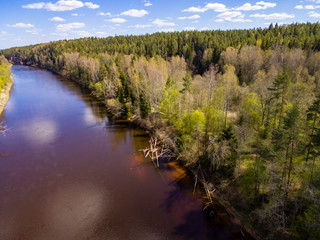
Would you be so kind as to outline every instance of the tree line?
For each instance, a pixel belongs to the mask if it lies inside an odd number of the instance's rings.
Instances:
[[[238,211],[248,216],[248,221],[255,225],[267,239],[320,239],[320,93],[319,89],[320,83],[320,25],[308,23],[283,26],[271,25],[266,29],[219,31],[160,33],[141,36],[121,36],[105,38],[87,38],[76,40],[67,40],[0,51],[9,59],[17,59],[25,64],[34,65],[56,72],[90,89],[93,94],[104,101],[114,116],[133,119],[162,138],[163,143],[173,151],[187,165],[195,169],[201,168],[208,180],[212,181],[224,198],[233,204]]]
[[[31,46],[7,49],[1,53],[7,56],[20,56],[24,59],[29,59],[38,62],[38,59],[33,59],[37,55],[42,54],[40,61],[45,61],[46,56],[50,58],[54,64],[58,61],[58,57],[66,52],[70,53],[77,52],[82,56],[91,57],[95,58],[101,53],[107,53],[110,55],[118,54],[142,56],[150,58],[160,56],[165,59],[175,56],[183,57],[187,60],[188,66],[198,73],[203,74],[209,67],[211,62],[218,62],[221,52],[225,51],[228,47],[238,48],[245,45],[255,45],[259,47],[263,50],[269,49],[275,46],[284,46],[290,48],[300,48],[304,50],[320,50],[320,28],[318,23],[310,24],[312,23],[298,24],[284,25],[272,24],[267,28],[264,29],[260,28],[247,30],[211,31],[187,31],[181,32],[148,34],[141,36],[120,36],[104,38],[99,38],[93,37],[74,40],[65,40]]]
[[[6,84],[10,79],[11,71],[10,69],[11,65],[6,58],[2,55],[0,57],[0,92],[1,92],[3,88],[4,88]]]

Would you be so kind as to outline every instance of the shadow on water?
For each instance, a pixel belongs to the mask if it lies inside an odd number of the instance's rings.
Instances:
[[[197,211],[189,211],[184,217],[184,223],[180,225],[175,227],[173,234],[180,236],[183,239],[188,239],[192,240],[197,239],[204,239],[203,232],[203,226],[204,222],[203,221],[199,221],[199,218],[201,218],[203,214],[201,212]],[[217,236],[213,236],[217,239],[221,239]]]

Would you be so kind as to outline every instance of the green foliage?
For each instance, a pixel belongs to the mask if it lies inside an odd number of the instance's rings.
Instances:
[[[255,156],[254,159],[248,159],[246,158],[242,160],[245,167],[245,169],[241,178],[239,182],[239,185],[244,192],[244,194],[251,200],[249,201],[253,201],[258,197],[259,197],[261,185],[263,184],[266,178],[266,167],[264,163],[262,158]]]
[[[261,123],[261,118],[262,114],[260,110],[261,110],[259,102],[259,99],[256,93],[252,92],[244,99],[244,100],[242,104],[242,114],[244,118],[246,118],[245,122],[246,121],[249,127],[252,127],[257,130],[259,127]]]
[[[126,55],[146,56],[150,58],[158,55],[164,58],[178,55],[186,58],[191,66],[195,65],[202,73],[208,69],[208,59],[216,63],[218,62],[221,52],[230,47],[236,48],[240,46],[253,45],[260,45],[261,49],[266,50],[274,46],[283,45],[290,48],[301,48],[305,50],[320,50],[320,28],[318,23],[308,23],[304,24],[295,24],[278,26],[277,28],[244,30],[214,31],[204,31],[200,32],[196,31],[167,33],[157,33],[140,36],[120,36],[104,38],[99,38],[93,37],[74,40],[63,40],[46,44],[42,44],[19,48],[13,48],[1,51],[0,54],[10,57],[21,57],[23,62],[26,63],[31,60],[40,63],[44,67],[46,61],[44,57],[38,57],[40,52],[44,56],[51,56],[56,60],[61,53],[69,52],[67,53],[78,52],[82,56],[95,57],[101,53],[107,53],[109,54],[120,53],[116,59],[117,65],[120,63],[121,54]],[[206,56],[206,60],[201,61],[203,56]],[[205,51],[210,49],[211,53]]]
[[[316,240],[320,238],[320,212],[319,191],[313,198],[303,202],[305,209],[301,215],[299,216],[295,222],[294,229],[295,238],[298,239],[305,239]]]
[[[190,92],[192,83],[192,78],[190,74],[190,73],[187,72],[184,78],[183,79],[183,87],[182,92]]]
[[[228,160],[228,167],[232,170],[235,168],[236,164],[236,160],[238,156],[238,142],[233,125],[230,124],[230,125],[225,128],[219,136],[218,139],[218,141],[224,141],[224,140],[228,141],[229,145],[231,149],[231,154]]]
[[[10,66],[9,62],[2,56],[0,56],[0,92],[1,92],[3,88],[10,79],[10,77],[11,73]]]
[[[184,115],[184,117],[177,122],[176,125],[180,133],[194,137],[199,138],[204,134],[206,118],[205,120],[205,114],[200,110],[202,109],[197,109],[192,113],[188,113]]]
[[[166,90],[165,88],[163,99],[161,103],[161,112],[163,115],[164,119],[168,120],[169,124],[173,123],[177,120],[178,116],[177,112],[178,112],[178,102],[179,93],[176,89],[175,86],[167,84],[168,82],[167,80],[166,86]]]
[[[140,104],[139,103],[140,109],[140,114],[142,118],[146,118],[149,114],[151,110],[149,105],[148,104],[145,100],[142,94],[140,94],[139,102]]]

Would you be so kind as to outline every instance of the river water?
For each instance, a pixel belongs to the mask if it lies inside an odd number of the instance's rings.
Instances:
[[[113,121],[103,105],[80,87],[47,71],[24,66],[13,66],[12,71],[15,82],[7,105],[0,119],[10,129],[5,136],[0,135],[0,239],[66,240],[99,239],[103,240],[130,239],[134,240],[149,239],[246,239],[237,226],[230,221],[224,212],[214,211],[211,217],[204,209],[201,192],[198,188],[194,195],[192,178],[180,167],[173,163],[162,163],[160,169],[156,168],[149,159],[145,159],[140,150],[148,146],[148,137],[145,132],[123,121]]]

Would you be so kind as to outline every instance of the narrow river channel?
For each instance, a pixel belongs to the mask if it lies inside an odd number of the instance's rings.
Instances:
[[[80,87],[47,71],[25,66],[13,66],[12,71],[15,82],[7,105],[0,119],[10,129],[5,136],[0,135],[0,240],[7,240],[71,240],[94,239],[108,240],[129,239],[136,240],[155,239],[246,239],[237,225],[232,224],[224,212],[215,211],[211,216],[203,210],[204,206],[199,188],[194,195],[192,177],[188,176],[183,169],[172,163],[162,163],[160,169],[155,168],[150,159],[145,159],[140,150],[148,146],[148,137],[145,132],[123,121],[113,121],[103,105]]]

